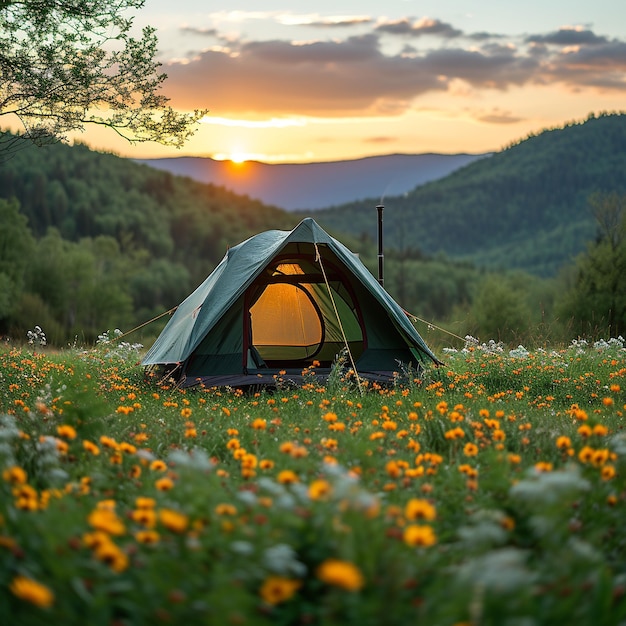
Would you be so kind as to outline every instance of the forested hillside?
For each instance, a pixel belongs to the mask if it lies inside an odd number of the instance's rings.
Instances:
[[[479,265],[492,268],[519,268],[541,276],[551,276],[576,256],[595,235],[594,219],[589,209],[589,197],[594,193],[624,193],[626,189],[626,115],[615,114],[589,118],[585,121],[530,137],[498,153],[470,164],[441,180],[426,184],[403,196],[385,198],[385,246],[399,250],[416,248],[428,254],[443,252],[451,258],[468,259]],[[375,238],[375,223],[362,220],[364,207],[374,207],[380,199],[374,198],[369,201],[337,206],[315,214],[322,226],[343,232]]]
[[[93,152],[86,147],[57,144],[40,148],[32,146],[7,154],[0,153],[0,199],[11,201],[0,207],[0,248],[0,287],[4,287],[0,303],[0,334],[25,319],[46,327],[50,338],[57,339],[76,336],[91,340],[101,331],[118,326],[126,328],[174,306],[202,281],[224,255],[227,248],[260,231],[275,228],[291,228],[299,220],[281,210],[235,194],[218,186],[198,183],[109,154]],[[16,211],[27,219],[17,220]]]

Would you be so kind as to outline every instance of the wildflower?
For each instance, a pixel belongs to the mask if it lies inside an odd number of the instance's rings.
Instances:
[[[610,480],[615,477],[616,471],[614,466],[610,464],[607,464],[602,466],[601,472],[601,476],[602,480],[606,481]]]
[[[172,489],[174,485],[173,481],[169,478],[165,477],[156,481],[155,484],[156,488],[161,491],[167,491]]]
[[[48,608],[52,606],[55,598],[53,592],[46,586],[30,578],[23,576],[16,576],[11,583],[9,588],[15,596],[40,608]]]
[[[549,462],[539,462],[534,465],[535,469],[539,472],[551,472],[553,468],[553,464]]]
[[[597,424],[593,427],[592,432],[593,434],[599,436],[604,436],[608,434],[608,428],[605,426],[601,424]]]
[[[185,531],[188,525],[188,517],[182,513],[169,509],[161,509],[159,512],[159,521],[169,530],[176,533],[181,533]]]
[[[322,499],[330,494],[332,489],[328,481],[321,479],[312,482],[310,485],[308,490],[309,496],[312,500],[317,500]]]
[[[125,529],[123,522],[119,519],[114,510],[107,508],[99,508],[91,512],[88,518],[88,523],[97,530],[113,535],[124,535]]]
[[[571,441],[569,437],[565,436],[561,436],[557,438],[556,443],[556,447],[561,450],[567,449],[571,447]]]
[[[318,578],[324,583],[338,587],[348,591],[358,591],[364,586],[364,578],[358,567],[352,563],[336,559],[326,559],[318,568],[316,573]]]
[[[159,533],[153,530],[142,530],[135,533],[135,537],[138,542],[143,544],[152,545],[156,544],[160,541],[160,537]]]
[[[127,555],[114,543],[107,539],[95,547],[93,554],[99,560],[105,563],[115,572],[119,573],[127,569],[129,560]]]
[[[135,505],[137,509],[150,509],[156,507],[156,501],[154,498],[146,497],[137,497],[135,500]]]
[[[322,419],[327,422],[333,422],[337,421],[338,417],[336,413],[332,412],[328,412],[324,415],[323,415]]]
[[[155,511],[151,508],[141,508],[136,510],[132,511],[131,515],[131,519],[135,522],[147,528],[153,528],[156,523],[156,515]]]
[[[274,461],[268,459],[264,459],[259,462],[259,467],[264,470],[269,469],[271,469],[275,466]]]
[[[605,407],[609,407],[613,406],[614,402],[613,398],[609,397],[604,397],[602,400],[602,402]]]
[[[27,475],[25,471],[21,467],[17,466],[13,466],[4,470],[2,476],[4,481],[10,484],[14,485],[25,484],[27,480]]]
[[[591,461],[596,450],[588,446],[584,446],[579,452],[578,456],[579,460],[583,463],[587,463]]]
[[[504,431],[500,429],[495,429],[492,434],[492,437],[494,441],[499,441],[501,442],[505,440],[506,436]]]
[[[236,507],[234,505],[227,503],[218,504],[215,508],[215,513],[218,515],[225,516],[227,515],[232,516],[236,515],[237,511]]]
[[[277,481],[282,484],[290,484],[297,483],[299,480],[296,474],[291,470],[284,470],[279,473],[277,477]]]
[[[149,467],[151,470],[156,471],[164,471],[168,468],[165,462],[161,460],[157,459],[157,460],[152,461]]]
[[[414,498],[409,500],[405,506],[404,513],[405,518],[412,521],[417,519],[421,519],[430,521],[436,519],[436,508],[427,500]]]
[[[301,585],[301,581],[280,576],[269,576],[264,582],[259,591],[259,594],[266,603],[273,605],[279,604],[290,599]]]
[[[474,443],[468,442],[464,447],[463,451],[465,456],[472,457],[472,456],[476,456],[478,453],[478,448]]]
[[[188,419],[192,414],[192,409],[188,407],[184,407],[186,408],[181,409],[180,414],[184,419]]]
[[[100,451],[97,445],[87,440],[83,440],[83,448],[88,452],[95,456],[99,455]]]
[[[403,539],[406,544],[412,547],[418,546],[427,547],[435,544],[437,540],[433,528],[427,525],[417,525],[413,524],[405,527],[403,534]]]
[[[75,439],[77,435],[75,430],[72,426],[68,425],[58,425],[57,428],[57,434],[61,437],[63,437],[71,440]]]
[[[265,419],[261,418],[257,418],[252,422],[251,427],[256,430],[265,430],[267,425],[267,423]]]

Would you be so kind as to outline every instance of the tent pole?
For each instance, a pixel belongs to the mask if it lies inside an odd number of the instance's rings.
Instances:
[[[384,286],[384,265],[383,242],[383,215],[384,205],[378,205],[376,206],[378,218],[378,281],[381,286]]]

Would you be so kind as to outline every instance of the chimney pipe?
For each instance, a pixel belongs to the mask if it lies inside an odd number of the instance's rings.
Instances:
[[[384,286],[384,265],[383,242],[383,215],[384,205],[379,205],[376,207],[378,218],[378,281],[381,286]]]

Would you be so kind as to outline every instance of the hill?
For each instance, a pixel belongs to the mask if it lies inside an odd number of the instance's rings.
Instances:
[[[197,157],[185,157],[137,160],[137,162],[178,175],[187,176],[200,182],[218,184],[235,192],[290,211],[299,210],[314,211],[321,208],[373,197],[381,198],[390,195],[401,195],[426,182],[442,178],[461,167],[481,158],[486,155],[455,154],[451,155],[437,154],[396,154],[333,162],[273,164],[250,161],[243,164]]]
[[[520,268],[541,276],[554,275],[561,266],[570,262],[595,235],[594,219],[588,207],[589,196],[596,192],[626,193],[626,115],[614,114],[588,118],[584,123],[573,123],[559,129],[548,130],[519,142],[500,152],[467,165],[443,179],[428,183],[404,195],[385,198],[385,246],[399,250],[418,249],[427,254],[443,253],[452,259],[466,259],[489,268]],[[317,213],[316,218],[322,226],[357,236],[375,238],[375,219],[363,220],[364,207],[374,207],[380,199],[374,195],[370,200],[335,206]]]

